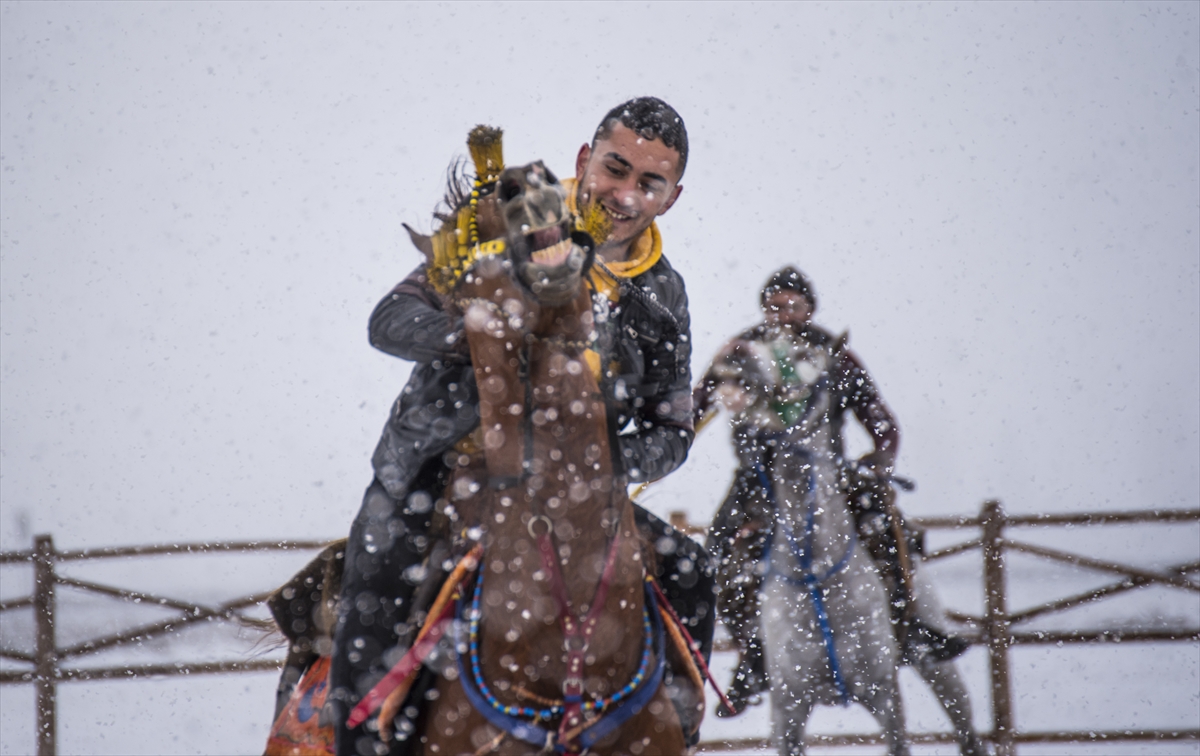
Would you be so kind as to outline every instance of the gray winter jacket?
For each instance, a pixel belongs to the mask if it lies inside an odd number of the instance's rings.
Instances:
[[[622,471],[631,482],[659,479],[684,463],[693,437],[690,359],[690,321],[684,281],[663,256],[649,271],[621,283],[619,301],[611,304],[602,296],[597,299],[598,348],[602,364],[601,388],[607,400],[610,441],[616,470]],[[478,426],[478,392],[460,321],[447,313],[426,283],[423,268],[416,269],[376,306],[369,323],[370,344],[387,353],[416,363],[408,382],[394,405],[372,459],[376,477],[393,497],[403,498],[422,467],[441,455]]]

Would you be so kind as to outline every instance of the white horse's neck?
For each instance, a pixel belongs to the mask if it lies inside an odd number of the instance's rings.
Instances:
[[[781,437],[773,456],[771,475],[774,484],[777,513],[776,535],[772,551],[773,570],[802,577],[806,564],[809,572],[819,577],[829,572],[846,554],[854,539],[855,525],[838,484],[839,472],[834,453],[833,428],[824,418],[830,408],[828,394],[818,396],[806,420]]]

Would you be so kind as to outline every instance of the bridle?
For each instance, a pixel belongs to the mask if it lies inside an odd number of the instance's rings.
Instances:
[[[797,446],[788,449],[786,453],[800,457],[807,468],[804,504],[805,528],[803,544],[798,540],[788,520],[782,517],[773,481],[761,460],[756,464],[755,472],[786,541],[795,564],[793,569],[781,570],[774,563],[772,559],[775,530],[771,529],[765,542],[762,560],[765,564],[764,581],[773,575],[795,587],[803,588],[811,599],[822,637],[834,684],[842,705],[849,705],[849,692],[841,670],[834,637],[825,604],[821,586],[848,567],[857,545],[857,529],[852,525],[847,545],[841,557],[828,569],[821,573],[815,571],[813,565],[813,537],[816,529],[815,524],[816,503],[818,481],[814,472],[813,455],[808,451]],[[769,435],[767,441],[780,453],[784,432]],[[801,426],[819,402],[809,401],[804,414],[793,427]],[[813,388],[812,398],[827,389],[825,376]]]

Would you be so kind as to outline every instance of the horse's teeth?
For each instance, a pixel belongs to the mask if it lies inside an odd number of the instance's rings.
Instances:
[[[569,252],[571,244],[570,240],[566,239],[544,249],[535,251],[531,255],[531,259],[535,262],[546,265],[555,265],[560,264]]]

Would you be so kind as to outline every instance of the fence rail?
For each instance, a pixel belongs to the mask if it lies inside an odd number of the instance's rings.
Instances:
[[[992,729],[984,737],[994,743],[997,756],[1012,756],[1016,743],[1049,743],[1060,742],[1200,740],[1200,728],[1156,730],[1019,731],[1014,718],[1010,649],[1019,645],[1061,645],[1118,642],[1183,642],[1200,644],[1200,627],[1181,627],[1138,630],[1098,628],[1059,631],[1015,630],[1016,625],[1153,584],[1200,593],[1200,582],[1192,578],[1200,569],[1200,562],[1188,562],[1160,572],[1020,542],[1006,536],[1006,530],[1037,526],[1076,526],[1200,522],[1200,509],[1005,516],[999,501],[987,501],[978,516],[912,518],[910,523],[926,530],[978,529],[980,536],[931,552],[923,558],[928,563],[978,549],[983,553],[984,614],[980,617],[952,611],[947,616],[971,629],[963,636],[988,649]],[[1117,574],[1119,579],[1110,585],[1012,613],[1008,608],[1005,552],[1023,553],[1063,564]],[[883,742],[880,735],[846,735],[842,736],[809,736],[810,745],[835,746],[875,745]],[[769,739],[702,742],[699,751],[711,753],[769,747]],[[912,743],[954,743],[950,734],[910,733]],[[672,525],[691,534],[702,535],[706,530],[688,523],[685,513],[673,513]],[[719,645],[715,650],[731,650],[730,643]]]
[[[984,613],[978,616],[952,612],[948,616],[968,627],[967,638],[988,648],[992,729],[983,736],[995,744],[997,756],[1011,756],[1017,743],[1054,742],[1200,740],[1200,729],[1031,732],[1019,730],[1014,720],[1009,651],[1016,645],[1055,645],[1118,642],[1200,642],[1199,627],[1181,627],[1140,630],[1096,628],[1060,631],[1018,631],[1014,625],[1152,585],[1200,593],[1200,562],[1193,561],[1158,571],[1025,543],[1007,536],[1006,530],[1032,526],[1079,526],[1148,523],[1200,522],[1200,510],[1086,513],[1063,515],[1006,516],[998,502],[988,501],[976,517],[914,518],[912,524],[930,530],[978,529],[979,536],[926,554],[926,563],[979,549],[983,557]],[[244,613],[265,600],[267,593],[250,594],[209,606],[58,575],[57,563],[143,556],[310,550],[325,546],[323,541],[242,542],[137,546],[66,551],[56,551],[51,536],[39,535],[30,551],[0,552],[0,565],[32,564],[35,588],[30,596],[0,602],[0,613],[30,607],[34,613],[34,653],[0,647],[0,657],[30,668],[0,671],[0,684],[34,684],[36,691],[36,735],[38,756],[56,754],[56,690],[59,683],[95,680],[133,679],[156,676],[257,672],[281,668],[281,660],[265,660],[143,665],[81,669],[63,666],[65,662],[126,644],[161,637],[197,622],[224,621],[257,628],[267,624]],[[61,647],[56,639],[56,589],[59,585],[119,600],[149,604],[176,611],[176,616]],[[1009,551],[1117,576],[1112,584],[1015,612],[1008,611],[1005,556]],[[699,752],[714,753],[769,747],[768,739],[702,741]],[[811,745],[834,746],[872,745],[883,742],[878,735],[809,736]],[[911,733],[913,743],[954,742],[947,733]],[[687,522],[684,513],[672,513],[671,524],[691,534],[703,534],[704,530]],[[716,646],[715,651],[733,650],[727,642]]]
[[[325,541],[235,542],[138,546],[65,551],[56,551],[51,535],[38,535],[31,550],[0,553],[0,565],[30,563],[34,571],[33,595],[0,603],[0,612],[33,607],[35,651],[31,654],[0,646],[0,658],[33,666],[24,670],[0,670],[0,684],[32,683],[35,687],[37,755],[52,756],[56,753],[57,684],[69,682],[144,678],[165,676],[267,671],[281,668],[282,660],[236,660],[220,662],[134,665],[77,669],[63,666],[63,662],[127,644],[162,638],[184,627],[202,622],[223,621],[256,628],[274,626],[243,613],[263,602],[270,592],[254,593],[211,606],[60,576],[55,565],[71,562],[147,556],[311,550],[325,546]],[[175,610],[173,617],[94,638],[68,646],[58,646],[56,629],[58,617],[56,591],[59,585],[110,598]]]

